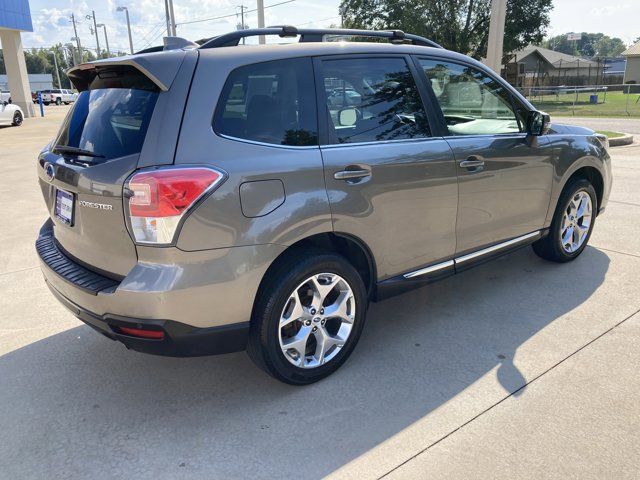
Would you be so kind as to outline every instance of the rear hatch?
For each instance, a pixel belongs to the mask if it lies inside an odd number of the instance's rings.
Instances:
[[[174,57],[173,76],[169,78],[164,68],[164,79],[155,76],[152,70],[139,66],[146,60],[146,67],[153,66],[153,59],[128,57],[123,60],[82,65],[68,73],[80,93],[67,115],[56,138],[40,153],[38,165],[39,182],[53,223],[55,240],[61,250],[79,264],[106,276],[118,279],[124,277],[137,262],[136,247],[129,233],[123,206],[123,184],[138,167],[172,163],[179,124],[173,116],[181,118],[188,88],[178,81],[173,83],[186,52],[166,52],[152,55],[168,55]],[[183,101],[169,119],[153,117],[167,117],[167,104],[176,101],[176,94],[170,95],[171,83],[185,91],[177,94]],[[177,131],[161,135],[163,126]],[[157,63],[162,67],[166,67],[166,58]],[[157,154],[158,147],[163,149],[163,154]]]

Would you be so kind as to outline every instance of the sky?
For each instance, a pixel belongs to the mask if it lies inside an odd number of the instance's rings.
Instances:
[[[59,42],[67,44],[74,35],[70,20],[71,12],[76,15],[78,31],[83,47],[95,49],[96,39],[90,32],[91,21],[85,18],[94,9],[97,21],[106,25],[110,50],[128,51],[128,39],[124,12],[116,12],[118,6],[128,6],[132,25],[134,51],[162,43],[162,37],[166,32],[164,12],[164,0],[30,0],[34,32],[22,34],[24,47],[47,47]],[[619,36],[627,45],[640,35],[640,0],[618,0],[614,2],[604,2],[600,0],[554,0],[554,9],[551,15],[551,24],[547,34],[553,35],[575,31],[602,32],[610,36]],[[234,30],[240,21],[238,4],[244,3],[248,11],[256,8],[256,0],[174,0],[178,36],[195,40]],[[338,12],[339,0],[265,0],[265,11],[265,25],[289,24],[310,27],[326,27],[332,24],[339,24],[340,18]],[[248,12],[245,16],[245,23],[252,27],[258,26],[256,12]],[[100,46],[104,49],[104,30],[100,27]],[[193,23],[186,22],[223,16],[227,17]]]

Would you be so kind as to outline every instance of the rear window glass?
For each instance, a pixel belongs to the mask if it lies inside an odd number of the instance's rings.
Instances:
[[[140,152],[158,95],[155,91],[120,88],[87,90],[81,92],[64,121],[54,146],[70,146],[90,151],[103,156],[107,159],[116,158]]]
[[[310,59],[288,59],[250,65],[236,69],[229,77],[221,95],[214,121],[214,129],[216,133],[242,139],[278,145],[305,146],[318,145],[317,124],[313,73]]]

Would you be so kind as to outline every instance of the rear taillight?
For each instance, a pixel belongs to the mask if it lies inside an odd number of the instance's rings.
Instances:
[[[131,193],[128,203],[129,215],[130,220],[136,242],[161,245],[172,243],[178,226],[185,213],[206,193],[211,191],[221,184],[225,177],[222,172],[212,168],[196,167],[186,168],[168,168],[141,172],[134,175],[128,182],[128,188]]]

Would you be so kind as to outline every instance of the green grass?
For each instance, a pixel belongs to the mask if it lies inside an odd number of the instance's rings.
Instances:
[[[575,94],[561,94],[557,97],[554,95],[546,95],[541,98],[537,96],[528,99],[539,109],[552,115],[563,116],[604,117],[633,117],[640,118],[640,102],[636,102],[640,95],[633,92],[628,95],[621,92],[608,92],[605,99],[604,92],[599,92],[598,104],[589,104],[589,97],[590,93],[578,93],[577,101],[574,108],[573,102],[575,98]]]
[[[602,134],[607,136],[609,138],[616,138],[624,136],[624,134],[623,133],[610,131],[597,130],[596,133]]]

